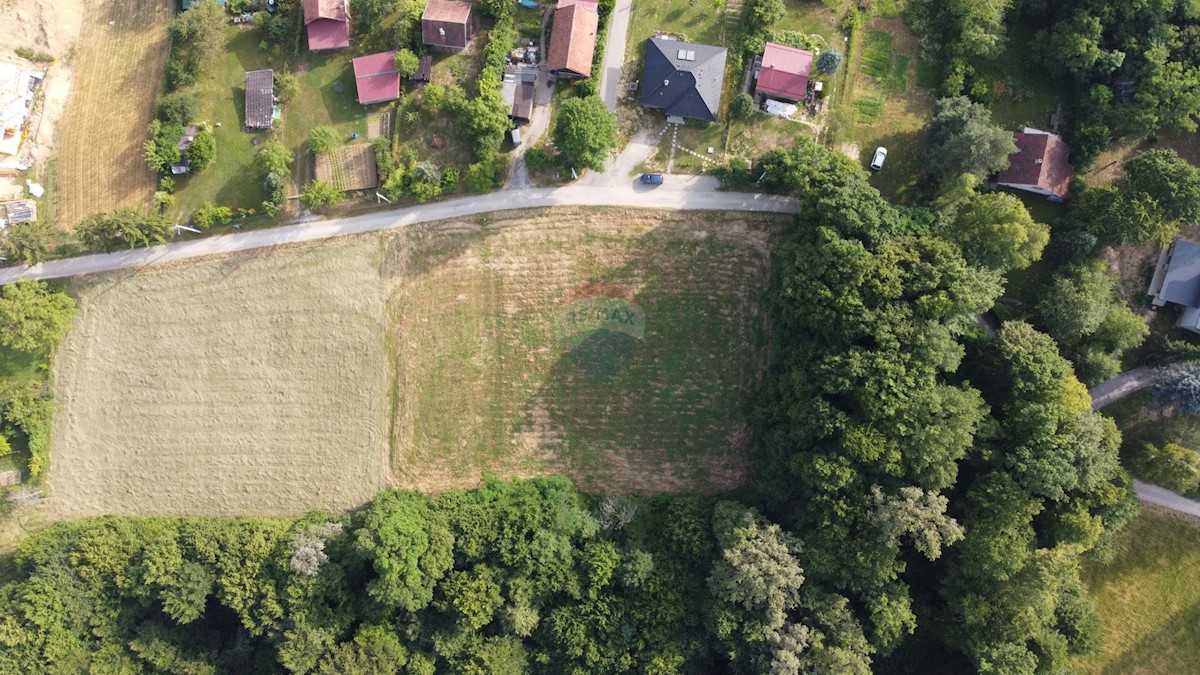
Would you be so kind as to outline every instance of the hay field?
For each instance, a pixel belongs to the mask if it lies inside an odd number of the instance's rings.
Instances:
[[[360,505],[386,484],[387,400],[379,242],[374,238],[325,242],[314,246],[236,256],[103,278],[81,287],[80,315],[56,358],[57,401],[50,475],[51,499],[60,517],[115,513],[208,514],[296,514],[312,509],[340,509]]]
[[[90,0],[86,5],[82,34],[69,60],[72,71],[71,91],[56,133],[55,174],[53,182],[56,221],[60,227],[71,227],[87,215],[125,205],[142,207],[150,205],[156,181],[141,157],[148,124],[154,116],[154,102],[161,90],[170,44],[167,27],[174,14],[174,0]]]
[[[769,283],[771,247],[783,218],[749,214],[654,213],[616,210],[559,210],[494,214],[491,220],[445,223],[407,229],[393,236],[388,248],[389,344],[394,361],[393,471],[400,486],[437,490],[475,484],[486,470],[506,476],[563,472],[588,490],[612,492],[715,491],[736,487],[747,478],[745,405],[762,372],[766,328],[759,297]]]

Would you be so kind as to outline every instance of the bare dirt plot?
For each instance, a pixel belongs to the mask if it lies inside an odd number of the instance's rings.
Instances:
[[[169,48],[167,25],[175,13],[172,0],[93,0],[86,7],[81,38],[69,61],[72,69],[71,89],[66,108],[57,128],[54,192],[57,224],[68,228],[87,215],[124,205],[149,206],[156,180],[141,158],[147,125],[153,117],[154,102],[160,90]]]
[[[399,485],[437,490],[476,484],[484,470],[506,476],[565,473],[586,489],[610,492],[718,491],[735,487],[747,479],[745,404],[761,375],[767,331],[759,297],[769,281],[771,246],[783,218],[748,214],[670,214],[615,210],[556,210],[518,213],[404,229],[390,240],[386,266],[389,283],[389,346],[394,362],[393,468]]]
[[[340,191],[371,189],[378,187],[378,172],[374,147],[368,143],[338,146],[332,153],[318,156],[315,163],[316,180],[329,182]]]
[[[387,397],[379,243],[375,237],[255,254],[247,254],[133,274],[108,276],[81,287],[80,314],[56,361],[57,406],[50,477],[51,499],[59,516],[123,513],[204,514],[296,514],[312,509],[341,509],[365,503],[386,481]]]

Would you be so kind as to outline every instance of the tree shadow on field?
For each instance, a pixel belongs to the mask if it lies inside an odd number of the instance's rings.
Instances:
[[[774,229],[752,215],[709,213],[673,215],[626,246],[625,261],[563,291],[554,306],[530,310],[541,313],[559,356],[527,402],[515,433],[518,437],[538,439],[542,456],[553,457],[554,469],[571,477],[585,490],[611,493],[716,492],[732,490],[748,481],[746,407],[763,374],[769,328],[758,300],[769,283]]]

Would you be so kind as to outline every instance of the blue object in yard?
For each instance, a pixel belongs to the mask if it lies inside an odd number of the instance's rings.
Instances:
[[[356,140],[358,138],[358,134],[356,132],[352,134],[352,140]]]
[[[522,7],[528,9],[536,9],[539,7],[539,3],[534,0],[518,0],[518,4]]]

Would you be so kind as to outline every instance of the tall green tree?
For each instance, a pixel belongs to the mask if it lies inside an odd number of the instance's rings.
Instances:
[[[128,207],[123,207],[106,214],[95,214],[86,218],[75,226],[75,232],[83,244],[89,248],[107,252],[119,248],[126,247],[131,249],[165,243],[169,239],[171,232],[171,225],[165,217],[159,214],[141,212]]]
[[[1012,133],[993,122],[990,111],[986,107],[963,96],[938,100],[927,133],[927,146],[922,156],[922,166],[927,177],[935,187],[948,180],[964,174],[971,174],[981,179],[1008,166],[1008,157],[1015,149]]]
[[[11,349],[26,352],[52,352],[64,336],[77,310],[74,299],[62,291],[51,289],[45,282],[24,280],[0,287],[0,343]]]
[[[1034,221],[1028,210],[1018,197],[1003,193],[975,194],[959,208],[953,222],[941,231],[946,238],[958,244],[969,262],[1001,272],[1025,268],[1040,258],[1050,236],[1049,226]]]
[[[603,170],[605,159],[609,151],[616,146],[616,123],[614,115],[608,111],[602,99],[597,96],[568,99],[560,107],[552,136],[556,147],[569,162],[578,166],[599,171]]]

